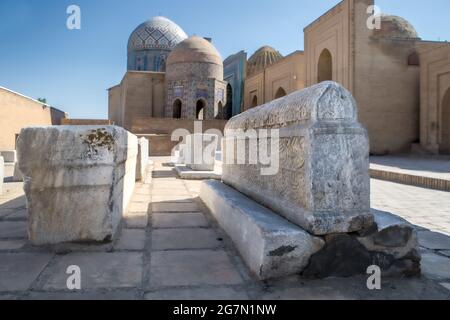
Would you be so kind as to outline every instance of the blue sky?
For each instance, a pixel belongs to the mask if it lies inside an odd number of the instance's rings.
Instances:
[[[339,0],[220,0],[37,0],[0,0],[0,85],[34,98],[45,97],[50,104],[67,112],[73,118],[107,118],[107,88],[119,83],[126,70],[126,48],[128,37],[137,25],[155,15],[164,15],[179,24],[187,34],[211,37],[224,58],[243,49],[250,54],[265,43],[274,47],[284,54],[303,49],[303,28],[327,10],[339,2]],[[450,0],[380,0],[376,2],[384,12],[402,16],[414,25],[424,40],[450,40]],[[82,13],[82,30],[71,30],[66,29],[66,8],[72,4],[80,5]]]

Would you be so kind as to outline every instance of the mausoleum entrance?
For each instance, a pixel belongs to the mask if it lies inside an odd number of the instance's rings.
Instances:
[[[443,98],[441,108],[442,112],[441,129],[441,135],[440,152],[444,154],[450,154],[450,88],[448,88]]]

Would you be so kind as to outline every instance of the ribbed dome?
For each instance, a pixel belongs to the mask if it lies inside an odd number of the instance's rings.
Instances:
[[[183,41],[176,46],[172,51],[168,57],[167,61],[167,65],[170,65],[180,63],[208,63],[220,65],[223,65],[222,59],[220,54],[214,46],[208,41],[203,38],[197,36],[193,36]]]
[[[159,50],[163,49],[167,50],[171,50],[180,42],[187,38],[186,33],[175,23],[167,18],[158,16],[151,19],[141,24],[134,30],[129,39],[128,46],[128,51],[134,51],[154,49]]]
[[[278,51],[273,48],[269,46],[263,46],[254,53],[250,58],[247,63],[247,75],[250,76],[281,60],[283,57]]]
[[[411,39],[415,39],[419,38],[418,34],[413,25],[403,18],[393,15],[387,15],[383,14],[381,17],[381,30],[375,30],[374,32],[375,36],[380,37],[396,38]]]

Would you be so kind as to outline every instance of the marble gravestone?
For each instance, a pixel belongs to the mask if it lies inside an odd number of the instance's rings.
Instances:
[[[186,144],[183,149],[183,158],[187,167],[195,171],[214,171],[216,152],[218,147],[219,139],[217,135],[211,134],[193,134],[186,136]]]
[[[421,260],[417,238],[417,231],[406,221],[389,213],[370,209],[369,144],[366,130],[358,123],[356,104],[351,94],[339,84],[332,82],[323,82],[269,103],[249,110],[231,119],[226,126],[223,151],[223,181],[204,181],[201,186],[200,197],[236,246],[247,265],[258,278],[263,279],[299,274],[307,278],[345,277],[366,274],[369,266],[379,266],[383,276],[418,276],[421,271]],[[267,157],[259,157],[254,150],[265,153]]]
[[[335,82],[323,82],[233,117],[225,127],[223,174],[222,181],[315,235],[355,232],[373,224],[373,217],[370,212],[369,143],[366,129],[357,121],[357,107],[352,95],[344,88]],[[259,130],[260,129],[277,130],[279,135],[279,150],[271,150],[272,154],[278,153],[278,170],[273,174],[263,176],[261,168],[265,166],[260,163],[254,164],[237,164],[236,159],[229,159],[235,150],[245,154],[248,160],[250,142],[245,145],[245,151],[237,150],[234,136],[237,131]],[[268,145],[272,142],[269,136]]]
[[[123,214],[131,198],[135,185],[136,163],[138,145],[136,136],[119,127],[111,126],[52,126],[48,127],[31,127],[22,129],[18,141],[18,150],[19,166],[24,178],[24,188],[27,200],[29,237],[33,245],[57,244],[67,242],[98,242],[109,241],[114,238]]]

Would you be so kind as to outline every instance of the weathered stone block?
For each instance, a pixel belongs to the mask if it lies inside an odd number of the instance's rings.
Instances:
[[[0,158],[0,195],[2,194],[3,190],[4,171],[4,159],[1,155]]]
[[[29,214],[28,229],[31,242],[36,245],[53,244],[66,242],[97,241],[111,240],[116,232],[120,221],[134,191],[137,153],[137,138],[123,129],[115,126],[52,126],[48,127],[33,127],[22,129],[18,142],[19,167],[24,176],[24,186]]]
[[[357,107],[351,93],[335,82],[324,82],[250,110],[232,118],[226,125],[224,145],[223,181],[296,224],[316,235],[352,232],[360,230],[372,224],[373,218],[370,213],[369,142],[366,130],[357,120]],[[267,165],[249,163],[248,158],[251,153],[248,146],[253,142],[258,148],[261,157],[261,136],[249,138],[241,155],[246,157],[246,164],[238,164],[233,155],[239,153],[235,136],[238,131],[246,133],[252,129],[256,130],[263,129],[277,130],[280,139],[268,137],[267,145],[279,145],[279,150],[270,150],[268,154],[272,160],[271,166],[276,168],[273,174],[262,174]]]
[[[136,181],[145,181],[145,180],[147,176],[147,169],[149,162],[149,143],[147,139],[145,138],[140,138],[138,141],[138,153],[137,157],[136,174]]]
[[[4,162],[8,162],[13,163],[17,162],[17,154],[16,150],[7,150],[5,151],[0,151],[0,157],[1,155],[4,159]]]
[[[232,240],[249,268],[259,279],[267,279],[300,273],[309,262],[310,257],[323,247],[324,241],[320,238],[311,235],[299,227],[295,225],[237,191],[221,182],[212,180],[202,182],[200,195],[201,199],[210,210],[220,225]]]
[[[183,151],[183,157],[187,166],[193,170],[202,171],[213,171],[215,163],[215,154],[218,147],[218,136],[211,134],[193,134],[186,137],[185,149]]]

